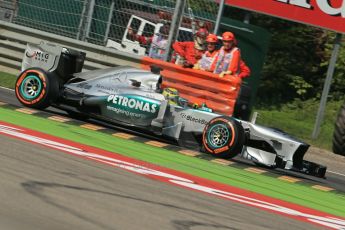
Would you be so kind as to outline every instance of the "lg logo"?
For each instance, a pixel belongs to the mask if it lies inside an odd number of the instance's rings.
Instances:
[[[342,2],[340,7],[338,7],[336,8],[331,5],[331,1],[329,0],[315,0],[316,2],[315,4],[325,13],[332,16],[338,16],[345,17],[345,1]],[[311,0],[274,0],[276,1],[284,3],[301,7],[308,9],[313,9],[313,5],[309,2],[311,2]]]

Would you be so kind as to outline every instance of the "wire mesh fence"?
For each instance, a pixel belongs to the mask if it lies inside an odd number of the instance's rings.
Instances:
[[[18,24],[37,29],[101,45],[105,45],[109,39],[119,44],[129,42],[126,38],[125,33],[130,25],[137,33],[148,37],[153,35],[158,28],[157,24],[171,22],[176,0],[58,0],[0,0],[0,20],[6,20]],[[181,26],[186,28],[177,39],[186,40],[191,39],[186,31],[192,30],[193,22],[206,22],[206,25],[211,29],[216,18],[218,6],[215,0],[188,0],[187,1]]]
[[[19,0],[17,6],[18,4],[17,14],[13,22],[18,24],[45,31],[50,32],[64,36],[77,38],[78,33],[80,29],[81,15],[86,1],[78,0],[62,0],[56,1],[50,0],[46,1],[38,0]]]
[[[0,20],[9,21],[10,23],[13,19],[16,13],[17,5],[16,1],[6,0],[0,0]]]

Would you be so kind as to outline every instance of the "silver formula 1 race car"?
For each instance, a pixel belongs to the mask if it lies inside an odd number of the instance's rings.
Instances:
[[[151,132],[157,135],[176,140],[180,143],[187,141],[196,143],[200,150],[221,158],[231,158],[237,155],[250,160],[257,164],[274,168],[281,168],[300,172],[319,177],[325,177],[326,167],[321,165],[303,160],[309,145],[292,137],[285,133],[275,129],[263,127],[253,123],[215,112],[205,106],[195,108],[191,107],[187,100],[178,96],[178,92],[171,88],[162,89],[162,76],[156,71],[150,71],[129,67],[117,67],[81,72],[86,53],[43,42],[39,45],[28,44],[22,64],[22,71],[17,80],[15,88],[16,97],[24,106],[40,109],[52,106],[66,111],[70,114],[76,116],[85,116],[119,125],[124,125]]]

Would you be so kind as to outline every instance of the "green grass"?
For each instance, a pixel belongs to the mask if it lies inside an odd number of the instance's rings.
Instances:
[[[320,133],[317,139],[313,140],[311,137],[313,130],[319,105],[319,101],[310,100],[302,103],[301,102],[297,102],[284,105],[280,108],[266,109],[255,109],[259,114],[257,121],[258,124],[278,128],[317,147],[329,150],[332,148],[332,139],[335,121],[339,109],[343,102],[344,101],[329,101],[326,106],[324,120],[320,128]]]
[[[310,100],[305,102],[296,102],[284,105],[279,108],[254,108],[255,111],[259,112],[259,116],[256,123],[267,126],[278,128],[317,147],[329,150],[331,150],[333,130],[334,128],[334,124],[338,110],[343,102],[341,101],[333,102],[335,101],[330,101],[327,103],[327,107],[325,111],[325,118],[321,128],[320,134],[316,140],[312,140],[311,138],[316,118],[317,110],[319,106],[319,101]],[[13,75],[2,72],[0,72],[0,86],[11,88],[14,88],[16,77]]]
[[[121,139],[104,133],[93,131],[76,126],[60,123],[43,118],[33,116],[0,107],[0,120],[18,125],[56,136],[93,146],[110,151],[172,169],[233,186],[279,199],[336,215],[345,217],[343,209],[345,205],[345,194],[325,192],[314,189],[307,185],[303,184],[295,184],[287,182],[265,175],[261,175],[253,173],[234,167],[229,167],[220,165],[200,159],[186,156],[175,152],[155,147],[134,141]]]
[[[0,72],[0,86],[8,88],[14,89],[16,78],[16,76],[14,75],[2,72]]]

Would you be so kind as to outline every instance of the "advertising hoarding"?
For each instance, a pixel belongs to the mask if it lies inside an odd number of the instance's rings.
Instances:
[[[257,1],[251,0],[226,0],[225,3],[230,6],[266,14],[282,18],[289,20],[311,25],[331,30],[342,33],[345,33],[345,0],[261,0]]]

